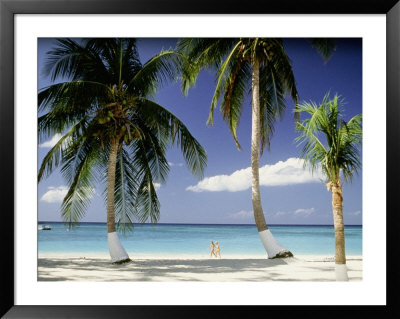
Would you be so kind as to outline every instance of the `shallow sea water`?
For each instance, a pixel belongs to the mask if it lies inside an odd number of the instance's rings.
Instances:
[[[134,226],[134,230],[125,235],[119,233],[119,239],[129,254],[209,254],[209,246],[211,241],[219,241],[222,254],[237,255],[266,255],[255,225],[198,225],[176,224],[139,224]],[[105,224],[95,223],[82,223],[68,231],[68,226],[61,223],[40,223],[40,225],[50,225],[52,230],[38,230],[38,253],[108,253],[107,234],[107,228]],[[314,225],[310,226],[302,225],[270,225],[270,230],[277,241],[294,254],[311,255],[334,255],[335,251],[334,231],[333,226]],[[362,255],[362,226],[345,226],[346,255]]]

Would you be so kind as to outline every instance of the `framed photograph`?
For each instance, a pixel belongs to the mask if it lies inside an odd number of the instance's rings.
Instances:
[[[246,7],[206,1],[197,6],[183,1],[121,0],[89,1],[0,1],[0,122],[2,150],[3,212],[2,297],[0,314],[5,318],[160,317],[195,317],[245,314],[262,305],[268,312],[300,314],[329,307],[333,313],[371,311],[386,315],[395,313],[393,265],[395,213],[395,179],[398,175],[399,93],[400,4],[396,1],[297,1],[246,3]],[[339,143],[330,143],[328,133],[331,128],[336,132],[343,128],[344,152],[339,182],[330,168],[329,150]],[[328,130],[321,126],[324,109],[331,120],[334,108],[345,106]],[[135,220],[135,242],[116,232]],[[91,182],[91,167],[98,167],[99,180],[107,181],[101,189]],[[315,127],[302,117],[312,109],[321,118]],[[314,127],[327,134],[327,146],[318,147],[319,134]],[[312,173],[302,165],[315,161],[324,165]],[[257,134],[256,116],[265,117]],[[269,111],[270,116],[253,113],[258,109]],[[67,245],[69,237],[74,239],[74,251]],[[257,208],[260,192],[264,210]],[[63,121],[58,121],[57,111],[63,111]],[[300,142],[310,143],[301,153]],[[340,237],[344,221],[347,236]],[[346,238],[347,268],[343,250]],[[109,243],[105,251],[97,243]],[[81,109],[81,105],[90,105],[90,111]],[[118,84],[108,85],[105,77]],[[352,187],[342,182],[352,179]],[[126,209],[125,202],[136,208]]]

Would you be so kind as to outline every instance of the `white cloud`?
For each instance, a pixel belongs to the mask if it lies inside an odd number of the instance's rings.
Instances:
[[[40,200],[45,202],[52,203],[61,203],[66,195],[68,191],[68,188],[65,186],[54,187],[50,186],[49,188],[48,186],[48,191],[42,196]]]
[[[51,139],[39,145],[40,148],[50,148],[54,147],[57,143],[62,137],[62,134],[58,133],[56,133]],[[72,139],[69,137],[67,137],[63,143],[65,144],[66,143]]]
[[[316,210],[315,208],[298,208],[300,209],[285,211],[280,211],[273,213],[264,212],[268,224],[268,221],[272,221],[274,223],[281,223],[284,221],[288,222],[289,221],[308,219]],[[254,215],[252,210],[242,210],[235,213],[229,214],[228,217],[233,220],[239,220],[254,221],[253,217]]]
[[[42,196],[40,200],[49,203],[62,203],[62,202],[68,191],[68,187],[66,186],[60,186],[56,187],[52,186],[49,186],[47,192]],[[92,194],[96,194],[95,189],[92,189]],[[91,198],[92,196],[88,197]]]
[[[187,187],[187,191],[188,190],[196,192],[209,191],[215,192],[216,191],[228,191],[232,192],[241,191],[249,188],[251,184],[251,167],[246,169],[236,171],[230,175],[219,175],[211,177],[206,178],[201,181],[196,185]]]
[[[282,211],[278,211],[278,212],[274,214],[274,216],[278,217],[281,216],[286,215],[289,213]]]
[[[280,161],[272,165],[264,165],[259,170],[260,182],[260,186],[280,186],[318,182],[323,178],[320,172],[315,172],[313,175],[308,168],[303,168],[304,160],[297,158],[290,158],[285,161]],[[197,192],[209,191],[213,192],[220,191],[228,191],[233,192],[245,190],[251,188],[251,167],[249,167],[244,169],[238,170],[229,175],[218,175],[205,178],[196,185],[187,187],[186,190]]]
[[[248,219],[248,218],[253,216],[253,211],[249,211],[241,210],[241,211],[234,213],[230,214],[229,217],[236,219]]]
[[[315,208],[299,208],[299,209],[288,211],[279,211],[271,215],[271,217],[281,217],[285,216],[287,218],[291,218],[298,217],[302,218],[303,217],[308,217],[316,211]]]
[[[308,208],[306,209],[298,209],[294,211],[294,214],[297,215],[309,216],[311,214],[315,212],[315,208]]]
[[[153,183],[155,190],[156,190],[160,189],[161,185],[160,183]]]
[[[182,163],[178,163],[168,162],[169,166],[172,166],[170,167],[175,166],[181,167],[185,164]]]

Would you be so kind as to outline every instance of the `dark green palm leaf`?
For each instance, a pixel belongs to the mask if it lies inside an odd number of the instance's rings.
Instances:
[[[92,81],[76,80],[78,81],[65,82],[52,85],[41,90],[38,95],[38,108],[39,112],[50,111],[55,113],[60,112],[70,116],[74,114],[78,117],[87,112],[92,108],[106,101],[109,91],[109,87],[101,83]]]
[[[72,141],[80,137],[84,129],[85,125],[85,119],[83,119],[75,125],[65,134],[61,138],[56,144],[46,155],[43,160],[39,170],[38,179],[39,183],[42,178],[50,175],[54,169],[58,167],[61,163],[65,161],[65,153],[68,149]]]
[[[137,155],[132,161],[132,165],[135,169],[136,173],[134,177],[139,183],[137,190],[136,201],[135,205],[136,209],[136,216],[140,222],[145,223],[149,218],[152,223],[157,222],[160,214],[159,209],[160,205],[158,199],[154,186],[154,182],[161,176],[153,176],[154,168],[158,165],[154,165],[159,161],[156,153],[153,149],[149,148],[149,141],[142,139],[135,141],[132,146],[132,152]],[[169,169],[168,162],[164,163],[164,165]],[[155,139],[151,143],[157,143]],[[161,171],[156,170],[156,174]]]
[[[203,176],[204,169],[207,163],[207,158],[206,153],[200,144],[191,134],[187,128],[177,117],[157,103],[147,99],[143,99],[140,108],[140,113],[144,122],[150,127],[155,129],[163,135],[168,138],[168,142],[180,146],[183,156],[188,167],[192,173],[200,178]]]
[[[143,66],[133,77],[129,79],[127,91],[131,93],[139,94],[142,96],[154,95],[156,88],[161,87],[166,84],[171,82],[177,81],[179,76],[181,73],[181,66],[186,62],[183,56],[175,51],[170,50],[168,51],[162,51],[147,62]]]
[[[115,210],[117,226],[120,231],[125,232],[133,229],[133,224],[137,215],[136,204],[136,196],[138,189],[138,182],[136,179],[137,174],[134,167],[131,163],[129,156],[129,152],[122,148],[118,155],[116,170],[115,193]]]
[[[332,54],[332,52],[336,50],[336,42],[334,38],[310,38],[312,39],[307,39],[311,42],[312,46],[318,51],[324,59],[326,63],[328,60]]]
[[[91,199],[94,194],[94,187],[93,183],[95,179],[94,176],[95,169],[98,159],[98,148],[92,145],[93,141],[83,138],[76,142],[74,142],[72,146],[68,148],[65,156],[66,160],[64,165],[61,171],[68,182],[70,186],[68,192],[63,201],[62,206],[62,219],[70,224],[77,223],[84,215],[87,209]]]
[[[137,155],[132,160],[133,165],[138,174],[144,174],[145,171],[149,169],[152,177],[154,181],[164,183],[169,172],[169,167],[168,162],[165,156],[166,149],[166,145],[162,139],[160,140],[157,136],[157,132],[153,129],[142,126],[144,137],[133,141],[130,147],[132,154]]]
[[[347,124],[342,117],[342,111],[343,99],[336,94],[331,100],[328,92],[319,106],[312,102],[299,105],[298,110],[303,113],[307,113],[310,116],[301,123],[297,123],[296,129],[301,133],[296,139],[299,145],[303,144],[303,148],[301,152],[301,157],[311,164],[312,171],[320,167],[326,176],[328,181],[334,183],[338,183],[343,175],[344,180],[351,180],[352,176],[360,169],[361,165],[360,155],[359,157],[362,136],[361,123],[361,115],[356,115]],[[325,139],[325,144],[321,140],[322,135]]]
[[[109,73],[100,56],[94,51],[89,48],[84,46],[84,40],[82,44],[72,39],[58,39],[55,48],[47,53],[47,61],[43,70],[45,76],[50,76],[52,81],[59,79],[79,80],[86,79],[107,84],[106,78],[107,80],[109,77]]]
[[[160,213],[160,206],[153,182],[151,174],[149,170],[144,174],[142,182],[139,186],[137,196],[137,200],[136,204],[137,208],[137,217],[139,221],[143,223],[150,219],[151,223],[157,223],[159,219]]]

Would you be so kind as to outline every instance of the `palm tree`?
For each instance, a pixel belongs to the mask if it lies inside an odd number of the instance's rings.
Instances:
[[[178,67],[181,63],[179,54],[169,51],[161,52],[143,65],[140,62],[135,39],[114,39],[102,38],[77,41],[70,39],[58,39],[56,47],[47,53],[48,58],[44,68],[45,75],[50,76],[52,81],[58,80],[62,82],[51,85],[41,90],[38,95],[38,108],[40,113],[45,113],[38,120],[39,142],[61,132],[62,137],[44,158],[38,173],[39,182],[61,164],[61,171],[70,187],[62,203],[62,219],[71,224],[78,222],[83,216],[93,194],[95,182],[106,182],[107,187],[104,196],[107,203],[107,222],[109,251],[112,261],[120,263],[131,260],[119,241],[116,230],[126,231],[132,229],[134,220],[157,222],[159,218],[160,207],[154,183],[164,183],[170,169],[165,155],[167,147],[174,144],[179,145],[188,168],[198,177],[202,177],[207,159],[205,151],[181,121],[166,109],[149,98],[156,90],[159,85],[177,78]]]
[[[251,165],[252,169],[252,200],[255,222],[261,239],[269,258],[292,257],[292,253],[277,242],[267,226],[261,203],[259,179],[259,157],[266,145],[269,149],[270,139],[274,131],[274,123],[277,119],[282,117],[286,107],[284,98],[287,92],[297,105],[298,95],[295,80],[290,60],[286,53],[283,40],[272,38],[203,38],[197,39],[189,38],[178,41],[177,49],[185,55],[189,61],[184,68],[182,86],[183,92],[187,93],[190,86],[194,84],[201,70],[210,67],[216,68],[216,88],[211,104],[209,119],[207,123],[213,124],[213,113],[220,99],[220,109],[238,148],[241,148],[237,136],[237,130],[246,93],[251,93],[252,101]],[[312,44],[326,59],[333,48],[333,40],[325,39],[312,39]]]
[[[296,128],[301,134],[296,140],[301,144],[305,144],[301,153],[301,157],[305,159],[305,164],[310,163],[311,170],[321,169],[327,180],[326,182],[327,188],[332,194],[332,201],[333,217],[335,233],[335,257],[336,279],[339,281],[348,280],[347,274],[345,250],[345,240],[343,216],[343,208],[342,185],[347,180],[351,181],[353,175],[361,166],[359,153],[359,149],[362,140],[361,115],[356,115],[347,122],[343,120],[343,109],[342,111],[343,99],[336,94],[333,99],[329,99],[329,93],[325,95],[320,107],[313,102],[298,105],[298,109],[301,113],[305,113],[311,116],[300,123],[297,123]],[[324,135],[325,141],[321,140]]]

